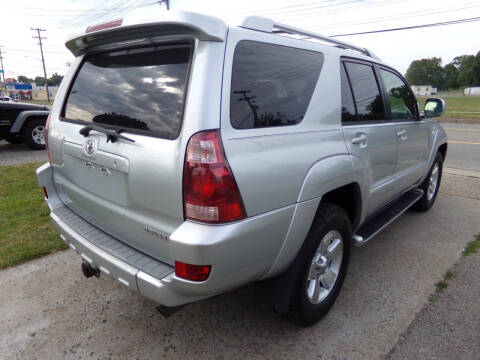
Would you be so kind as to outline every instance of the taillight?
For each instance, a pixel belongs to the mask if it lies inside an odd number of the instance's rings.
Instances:
[[[48,199],[48,193],[46,187],[42,187],[44,194],[45,199]]]
[[[184,184],[183,188],[185,217],[197,221],[212,223],[221,223],[235,221],[245,218],[244,206],[236,183],[223,151],[218,130],[196,133],[190,139],[187,148],[184,171]]]
[[[47,118],[46,124],[45,127],[45,143],[47,158],[49,162],[51,162],[51,158],[48,145],[48,134],[50,122],[50,114]]]
[[[211,271],[211,265],[196,265],[184,263],[179,261],[175,261],[175,275],[178,277],[193,281],[198,281],[198,282],[207,280]]]

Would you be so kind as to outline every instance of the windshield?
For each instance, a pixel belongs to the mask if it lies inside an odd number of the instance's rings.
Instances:
[[[123,129],[130,132],[172,139],[177,137],[180,130],[190,59],[191,46],[182,44],[150,48],[132,49],[94,55],[86,57],[70,91],[64,111],[64,120],[86,123],[95,123]]]

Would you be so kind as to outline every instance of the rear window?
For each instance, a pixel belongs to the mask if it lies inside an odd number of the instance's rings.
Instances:
[[[64,111],[64,120],[83,123],[95,123],[112,128],[170,139],[177,138],[180,129],[183,113],[185,92],[187,84],[191,50],[191,46],[181,44],[150,48],[132,49],[99,54],[86,57],[76,77],[68,97]]]
[[[246,129],[279,126],[292,125],[299,123],[303,119],[310,101],[323,64],[323,55],[317,52],[276,45],[250,41],[242,41],[236,46],[233,63],[230,105],[230,116],[232,126],[237,129]]]

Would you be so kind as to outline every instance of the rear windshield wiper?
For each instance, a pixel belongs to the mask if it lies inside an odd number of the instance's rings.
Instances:
[[[81,129],[80,129],[79,133],[85,137],[87,137],[92,130],[97,131],[103,133],[107,135],[107,144],[109,141],[113,143],[119,139],[121,139],[126,140],[131,142],[135,142],[134,140],[125,136],[120,134],[123,130],[124,129],[120,129],[116,131],[108,129],[100,126],[91,124],[86,126]]]

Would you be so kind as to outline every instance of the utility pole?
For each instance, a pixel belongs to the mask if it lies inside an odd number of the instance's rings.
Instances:
[[[6,83],[5,82],[5,77],[3,64],[3,60],[1,48],[0,46],[0,61],[2,73],[3,84],[4,84],[5,95],[7,95]]]
[[[50,103],[50,98],[48,86],[48,82],[45,64],[43,52],[42,41],[42,39],[46,39],[45,37],[41,37],[41,32],[46,31],[46,30],[38,28],[31,28],[31,30],[36,31],[38,35],[36,36],[31,36],[34,38],[38,39],[41,53],[41,56],[43,67],[45,81],[45,85],[47,94],[48,103]]]
[[[159,2],[160,6],[161,4],[165,4],[166,5],[166,9],[169,10],[170,10],[169,1],[170,0],[160,0]]]
[[[252,91],[253,90],[240,90],[232,92],[235,94],[242,94],[243,98],[238,99],[238,101],[246,101],[250,108],[254,117],[254,124],[257,124],[256,125],[260,123],[260,121],[257,110],[258,110],[258,106],[255,104],[255,100],[256,96],[248,96],[246,95]]]

